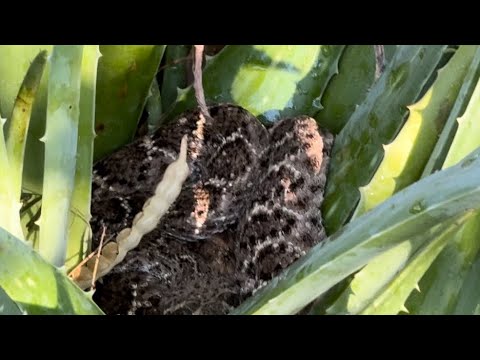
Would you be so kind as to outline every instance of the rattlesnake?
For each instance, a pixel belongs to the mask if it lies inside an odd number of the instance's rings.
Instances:
[[[94,235],[94,245],[98,245],[102,226],[106,227],[106,238],[114,237],[123,229],[131,226],[132,220],[153,193],[167,166],[177,158],[181,140],[184,135],[188,136],[188,164],[190,173],[178,197],[155,229],[143,237],[139,245],[98,284],[93,298],[107,314],[225,314],[238,305],[274,276],[326,237],[320,209],[323,198],[329,155],[334,138],[327,130],[319,129],[314,119],[304,116],[281,120],[268,129],[246,110],[236,105],[221,104],[209,107],[210,117],[204,117],[198,109],[186,112],[171,123],[115,152],[95,165],[92,192],[92,227]]]

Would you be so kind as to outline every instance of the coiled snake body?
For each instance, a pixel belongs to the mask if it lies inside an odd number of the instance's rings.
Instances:
[[[94,299],[105,312],[111,314],[225,314],[238,305],[257,289],[325,238],[320,209],[323,198],[330,149],[333,143],[333,136],[326,131],[319,129],[315,121],[305,116],[281,120],[267,130],[252,114],[238,106],[226,104],[209,107],[210,117],[203,117],[198,109],[186,112],[173,122],[119,150],[95,165],[92,195],[92,228],[97,242],[104,224],[108,239],[128,227],[147,199],[151,197],[167,166],[177,158],[182,136],[188,134],[188,162],[190,173],[177,199],[155,229],[143,237],[139,245],[98,284]]]

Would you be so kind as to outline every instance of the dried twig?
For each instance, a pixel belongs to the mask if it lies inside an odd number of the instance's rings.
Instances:
[[[92,283],[91,288],[93,290],[95,290],[95,285],[96,277],[98,269],[98,265],[100,260],[100,256],[103,245],[103,243],[105,236],[106,228],[107,227],[103,226],[100,242],[98,249],[97,256],[95,263],[92,279]]]
[[[385,67],[385,61],[384,46],[382,45],[374,45],[375,59],[376,63],[375,80],[377,80],[383,72]]]
[[[210,117],[206,104],[203,86],[202,75],[202,67],[203,57],[204,45],[194,45],[195,49],[195,53],[193,67],[194,82],[193,87],[194,85],[195,95],[196,99],[201,111],[205,117]]]
[[[68,275],[68,276],[72,278],[76,272],[92,258],[97,254],[101,254],[101,247],[99,246],[87,256],[73,269],[72,269]],[[112,241],[113,237],[112,235],[110,238],[105,241],[102,247]]]

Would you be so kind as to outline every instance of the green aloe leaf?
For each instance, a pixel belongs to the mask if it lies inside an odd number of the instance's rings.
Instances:
[[[73,191],[70,209],[70,217],[68,229],[68,242],[66,262],[65,264],[67,271],[70,270],[80,262],[87,254],[90,250],[91,235],[91,231],[89,222],[91,218],[90,206],[91,200],[92,169],[93,165],[94,143],[95,106],[97,75],[97,65],[100,54],[98,45],[84,45],[81,75],[80,106],[78,133],[78,141],[76,153],[76,165]]]
[[[453,312],[466,276],[480,249],[480,244],[478,240],[480,235],[480,214],[478,211],[473,218],[460,229],[432,265],[419,284],[421,292],[412,294],[406,307],[416,314],[449,314]],[[458,128],[442,168],[448,168],[461,161],[464,155],[476,149],[480,146],[479,134],[480,128],[478,121],[480,114],[479,106],[480,102],[480,80],[476,86],[463,116],[458,119]]]
[[[358,314],[368,306],[395,277],[405,266],[411,257],[426,240],[426,234],[423,232],[416,236],[399,244],[370,261],[365,267],[356,274],[350,284],[338,297],[332,306],[327,309],[326,313],[331,315],[338,314]]]
[[[315,117],[318,122],[335,134],[339,133],[348,121],[358,105],[363,102],[375,80],[376,63],[374,49],[373,45],[347,45],[340,59],[338,74],[334,76],[323,94],[322,101],[323,109],[319,111]],[[386,65],[390,61],[397,47],[396,45],[384,45]]]
[[[394,141],[383,147],[385,154],[378,168],[373,177],[367,185],[360,188],[360,201],[352,218],[354,218],[369,210],[395,193],[419,179],[454,104],[466,74],[477,50],[477,46],[464,45],[460,47],[445,67],[440,70],[438,76],[432,86],[418,102],[409,107],[409,117]]]
[[[410,108],[410,114],[406,123],[394,141],[386,147],[385,157],[369,185],[361,189],[361,199],[353,218],[358,216],[367,211],[399,190],[417,180],[428,157],[450,112],[458,102],[458,93],[478,49],[476,46],[461,46],[445,67],[441,69],[435,81],[420,101]],[[358,313],[371,301],[380,302],[378,291],[386,286],[404,267],[412,254],[419,245],[412,247],[410,239],[375,259],[357,274],[349,286],[328,313]],[[425,257],[421,266],[429,265],[435,259]],[[418,280],[413,284],[403,284],[402,289],[407,292]],[[393,313],[399,307],[391,306],[387,309]],[[389,299],[386,304],[391,305],[393,299]],[[403,305],[403,301],[397,304]]]
[[[204,70],[203,77],[203,82],[207,103],[231,102],[244,107],[262,120],[271,122],[281,118],[300,114],[313,116],[322,108],[321,99],[329,81],[338,70],[338,61],[344,49],[344,45],[311,45],[307,46],[299,45],[295,46],[248,45],[237,46],[228,45],[210,60]],[[167,115],[170,120],[187,109],[196,107],[196,101],[191,87],[185,93],[181,93],[174,108]]]
[[[178,89],[186,88],[188,84],[187,73],[187,64],[192,63],[185,60],[187,56],[188,56],[192,46],[190,45],[168,45],[165,51],[165,60],[163,74],[163,80],[161,85],[162,103],[163,109],[168,110],[175,102],[178,95]]]
[[[0,315],[22,315],[23,313],[22,311],[14,301],[8,296],[4,290],[0,287]]]
[[[422,177],[428,176],[435,171],[441,169],[448,153],[458,127],[458,119],[465,111],[469,103],[470,99],[480,77],[480,47],[476,52],[474,58],[471,63],[467,74],[464,79],[463,84],[457,97],[455,104],[452,109],[446,122],[443,130],[439,138],[427,164],[424,169]]]
[[[418,234],[419,229],[427,229],[447,221],[457,219],[460,225],[464,214],[480,207],[480,149],[466,157],[460,164],[432,175],[406,188],[372,210],[345,226],[324,242],[316,246],[304,257],[294,264],[234,311],[234,314],[294,314],[336,284],[361,268],[374,258],[404,241]]]
[[[133,139],[140,117],[144,108],[148,92],[161,60],[165,45],[102,45],[99,50],[103,55],[99,61],[98,68],[96,103],[96,131],[94,160],[100,159],[119,147],[129,142]],[[32,61],[40,51],[45,50],[50,56],[54,46],[48,45],[0,45],[0,52],[0,80],[0,112],[5,117],[12,113],[13,105],[23,79]],[[47,82],[49,75],[49,63],[37,92],[36,100],[33,106],[26,147],[23,186],[31,192],[41,193],[44,167],[44,144],[39,140],[45,132],[45,125],[47,101]]]
[[[356,110],[344,128],[336,138],[332,153],[329,177],[323,207],[324,221],[328,233],[333,233],[348,221],[360,198],[359,188],[368,184],[375,173],[384,155],[383,145],[391,142],[401,128],[408,111],[407,106],[416,100],[423,87],[435,70],[447,45],[403,45],[398,47],[397,51],[381,76],[372,88],[365,100]]]
[[[0,65],[0,109],[3,117],[10,116],[13,112],[15,102],[18,92],[27,73],[36,56],[43,51],[50,55],[53,47],[50,45],[0,45],[0,56],[1,60]],[[23,173],[23,186],[41,193],[41,184],[43,176],[43,165],[44,147],[40,139],[45,130],[45,120],[47,96],[47,87],[49,68],[48,62],[45,69],[35,96],[35,101],[33,105],[29,123],[24,156]],[[11,119],[7,119],[7,127],[9,127],[9,123]]]
[[[471,219],[474,212],[470,211],[456,220],[450,219],[428,232],[425,236],[426,244],[416,253],[405,267],[401,271],[361,313],[365,315],[395,315],[402,311],[408,313],[408,309],[403,305],[414,289],[418,289],[418,283],[429,267],[438,255],[444,248],[458,229],[460,225]]]
[[[102,55],[99,61],[96,103],[96,125],[95,152],[94,159],[97,160],[109,154],[121,146],[132,141],[134,136],[154,78],[156,74],[165,49],[165,45],[103,45],[99,48]]]
[[[43,139],[45,146],[45,162],[44,181],[40,230],[39,253],[58,268],[64,266],[67,248],[68,220],[72,195],[74,188],[77,148],[80,99],[81,71],[83,51],[83,45],[54,46],[51,58],[51,64],[48,87],[47,121],[45,135]]]
[[[44,49],[34,59],[25,76],[15,101],[12,113],[9,120],[6,135],[6,142],[10,165],[11,174],[9,177],[13,183],[13,187],[15,192],[14,196],[19,200],[21,194],[24,158],[27,135],[33,106],[47,61],[47,53]]]
[[[152,133],[159,127],[161,119],[162,109],[162,101],[158,83],[155,77],[151,86],[150,93],[147,100],[146,108],[148,115],[147,121],[148,127],[148,132]]]
[[[472,265],[469,272],[466,277],[459,295],[457,303],[453,314],[460,315],[480,315],[480,288],[478,285],[478,280],[480,277],[480,254],[477,254],[477,257],[475,261]]]
[[[3,128],[4,128],[5,120],[0,117],[0,167],[3,171],[0,175],[0,226],[6,229],[20,238],[23,239],[23,234],[20,221],[19,212],[21,204],[18,198],[16,198],[16,192],[14,188],[14,183],[10,181],[11,170],[6,147]]]
[[[411,314],[452,314],[465,279],[479,249],[478,236],[480,233],[479,221],[480,217],[477,211],[466,223],[452,234],[448,237],[449,242],[432,264],[419,283],[420,292],[413,292],[406,305]]]
[[[47,262],[35,251],[13,235],[0,228],[0,286],[17,305],[28,314],[39,315],[58,314],[56,315],[85,314],[99,315],[103,313],[88,295],[75,285],[63,272]]]

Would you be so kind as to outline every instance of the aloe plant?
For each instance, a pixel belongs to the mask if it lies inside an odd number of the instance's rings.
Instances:
[[[9,119],[7,131],[6,135],[7,149],[10,162],[11,179],[15,192],[14,196],[19,200],[21,194],[22,186],[23,166],[27,134],[33,106],[37,91],[39,87],[47,60],[47,53],[44,49],[34,59],[26,74],[14,104],[12,113]]]
[[[383,146],[384,156],[374,175],[368,184],[360,188],[360,200],[353,216],[354,218],[369,210],[395,193],[419,179],[454,104],[463,81],[476,52],[478,48],[477,46],[464,45],[460,47],[445,67],[440,70],[437,78],[423,97],[409,108],[409,116],[394,141]]]
[[[94,160],[104,157],[117,148],[131,141],[134,135],[147,98],[150,87],[165,49],[165,45],[101,45],[100,49],[101,57],[98,66],[95,109],[97,137],[95,139]],[[51,57],[53,45],[0,45],[0,79],[0,108],[1,114],[4,118],[11,115],[18,90],[32,61],[40,51],[45,51]],[[25,155],[23,187],[32,192],[41,193],[44,167],[44,144],[39,140],[45,134],[45,126],[47,99],[47,85],[50,68],[48,63],[44,75],[37,91],[36,100],[32,109],[31,121],[29,125]]]
[[[380,289],[392,280],[392,275],[397,277],[386,288],[391,288],[396,282],[404,289],[403,300],[397,295],[391,299],[402,306],[404,310],[413,313],[452,313],[457,297],[461,296],[460,289],[473,258],[478,251],[478,216],[474,216],[463,227],[459,227],[449,232],[449,236],[439,235],[432,241],[444,244],[430,258],[425,253],[409,260],[408,266],[397,258],[393,260],[388,254],[381,255],[359,272],[334,305],[329,309],[329,313],[359,313],[361,309],[353,304],[364,304],[366,300],[382,304],[392,302],[378,299],[383,296],[368,290],[373,286]],[[479,48],[472,46],[461,46],[441,71],[433,86],[428,90],[419,104],[424,103],[422,113],[428,117],[437,113],[445,120],[432,122],[437,127],[449,117],[441,134],[430,134],[430,144],[440,138],[430,160],[424,170],[423,176],[430,174],[445,157],[455,130],[456,118],[469,102],[472,110],[476,97],[471,97],[473,84],[478,80]],[[408,123],[395,140],[403,156],[407,155],[413,159],[412,163],[418,163],[416,173],[423,168],[418,159],[428,155],[432,146],[426,147],[425,141],[419,143],[416,153],[408,154],[406,143],[411,143],[415,137],[408,133]],[[467,151],[456,151],[453,143],[449,154],[455,153],[458,160],[479,145],[470,126],[465,126],[471,138],[470,146],[466,146]],[[402,273],[406,273],[414,266],[415,260],[423,272],[417,273],[414,281],[407,286],[405,279],[401,279]],[[380,166],[374,178],[389,179],[387,171]],[[429,136],[428,128],[422,127],[418,133],[421,136]],[[419,117],[414,107],[410,117],[417,116],[417,120],[425,121],[425,116]],[[391,251],[398,254],[403,246],[409,246],[407,241]],[[391,189],[380,182],[375,186],[383,191]],[[398,157],[389,160],[393,166],[400,167]],[[404,169],[404,174],[411,176],[415,173],[409,169]],[[464,137],[458,144],[469,144],[469,140]],[[365,294],[360,296],[354,289],[360,289]],[[377,313],[376,310],[367,310],[362,313]],[[410,295],[405,308],[402,303]],[[387,150],[383,163],[389,158]],[[388,308],[391,313],[396,313],[392,308]],[[365,190],[365,195],[373,192]],[[415,179],[411,178],[404,186]]]
[[[163,72],[163,79],[161,87],[162,101],[162,106],[165,110],[169,109],[173,105],[174,105],[178,95],[178,90],[186,88],[188,84],[187,71],[187,58],[192,47],[188,45],[168,45],[165,51],[165,68]]]
[[[384,155],[383,145],[392,142],[402,125],[407,114],[407,106],[415,100],[435,70],[441,58],[446,46],[417,45],[399,46],[392,59],[379,79],[373,86],[365,100],[355,111],[346,125],[336,139],[332,152],[329,179],[323,205],[324,222],[328,233],[334,233],[349,219],[359,200],[360,196],[359,188],[366,185],[371,179],[378,167]]]
[[[267,46],[227,46],[217,55],[208,59],[204,71],[204,86],[208,102],[234,102],[245,107],[267,123],[289,115],[306,114],[315,117],[319,124],[338,134],[333,151],[324,210],[329,237],[235,310],[233,314],[293,314],[315,300],[313,313],[340,314],[428,314],[435,313],[480,314],[480,293],[476,284],[479,274],[480,153],[476,120],[480,90],[480,50],[477,46],[417,45],[385,46],[387,65],[383,74],[376,80],[372,47],[359,45]],[[49,46],[0,46],[0,112],[7,120],[6,132],[0,125],[0,209],[0,314],[102,314],[88,293],[81,292],[65,275],[64,270],[74,267],[89,252],[91,164],[134,138],[143,111],[148,112],[147,123],[152,130],[195,104],[192,88],[186,88],[185,66],[164,67],[156,76],[166,46],[81,46],[65,47]],[[76,53],[71,58],[76,70],[70,79],[78,113],[50,122],[56,88],[60,83],[56,77],[64,65],[57,57],[59,50]],[[190,45],[167,46],[165,65],[189,52]],[[31,101],[24,114],[17,95],[28,90]],[[54,130],[68,125],[71,141],[64,141]],[[63,202],[53,200],[54,190],[64,189]],[[29,88],[28,76],[34,73],[34,86]],[[63,167],[57,154],[70,159]],[[24,190],[20,212],[20,180]],[[47,54],[53,60],[41,65]],[[45,132],[45,147],[39,140]],[[61,174],[61,181],[55,180],[55,173]]]
[[[131,142],[134,136],[152,84],[164,52],[166,45],[102,45],[99,50],[103,56],[99,59],[96,101],[96,113],[95,126],[96,134],[94,159],[97,160],[107,155],[124,144]]]
[[[17,231],[15,235],[0,228],[0,284],[3,292],[0,306],[9,305],[13,302],[21,313],[34,314],[102,314],[101,310],[94,304],[92,300],[67,278],[62,269],[64,265],[67,241],[68,219],[70,215],[70,199],[75,193],[73,189],[75,171],[77,167],[77,193],[82,191],[82,181],[87,180],[87,191],[90,192],[91,172],[93,149],[93,129],[95,92],[96,66],[98,55],[98,46],[87,46],[85,54],[81,45],[73,46],[55,46],[51,58],[52,65],[49,76],[47,117],[49,121],[44,139],[46,143],[46,177],[43,201],[42,222],[38,244],[39,253],[27,243],[22,243],[23,233]],[[5,145],[3,131],[0,131],[0,160],[3,160],[7,174],[11,159],[21,164],[25,135],[28,129],[29,117],[22,116],[24,107],[27,116],[35,99],[35,90],[38,86],[45,59],[45,52],[41,52],[29,69],[20,89],[11,120],[9,138],[12,151],[8,152]],[[21,178],[17,181],[9,181],[9,176],[1,176],[0,184],[8,184],[0,195],[8,194],[11,201],[15,200],[20,206],[15,187],[21,184]],[[9,211],[10,219],[20,224],[19,206],[11,203]],[[89,214],[90,201],[88,196],[86,201],[77,195],[78,205],[84,205]],[[84,109],[81,116],[85,126],[80,126],[80,136],[78,136],[80,108]],[[29,209],[41,204],[34,195]],[[9,306],[9,313],[16,313],[15,307]],[[77,164],[77,137],[80,145]],[[14,138],[20,141],[15,143]]]
[[[424,244],[426,235],[432,239],[432,234],[423,233],[410,239],[404,241],[370,261],[363,269],[356,273],[352,280],[336,298],[334,303],[326,309],[325,313],[333,315],[338,314],[359,314],[370,304],[376,299],[379,295],[407,264],[410,259],[420,247]],[[438,229],[433,235],[438,235]],[[317,308],[315,313],[321,313]]]
[[[478,279],[480,275],[480,257],[477,253],[477,257],[471,267],[469,272],[466,277],[459,295],[453,314],[460,315],[480,315],[480,287],[478,287]]]
[[[147,125],[148,123],[148,130],[151,134],[158,128],[161,123],[162,105],[162,101],[158,83],[155,77],[151,86],[149,95],[147,99],[146,108],[147,113],[148,111]]]
[[[73,45],[71,46],[54,46],[51,59],[52,65],[49,77],[46,133],[42,139],[45,144],[45,162],[41,225],[39,251],[46,259],[56,266],[60,267],[64,266],[66,256],[69,212],[74,184],[76,161],[80,99],[81,72],[83,45]]]
[[[80,98],[80,109],[78,131],[78,142],[76,152],[76,165],[74,183],[74,188],[72,192],[71,203],[69,215],[68,240],[65,266],[67,270],[70,270],[82,260],[91,249],[91,231],[89,223],[91,218],[90,206],[91,202],[91,194],[92,174],[94,150],[94,139],[95,107],[97,76],[97,67],[100,54],[98,45],[86,45],[83,52],[82,63]]]
[[[90,296],[75,285],[63,272],[44,260],[38,253],[19,239],[0,228],[0,286],[21,311],[31,314],[98,314],[103,313],[92,300]]]
[[[41,81],[35,94],[35,99],[31,111],[31,118],[28,124],[28,130],[24,157],[22,186],[34,191],[41,192],[41,183],[43,176],[43,158],[44,150],[43,143],[39,140],[43,135],[45,131],[45,122],[47,95],[47,88],[49,73],[49,65],[47,61]],[[3,117],[8,117],[12,114],[17,96],[22,83],[30,65],[38,54],[45,51],[47,56],[51,55],[53,45],[34,45],[30,46],[14,45],[2,45],[0,48],[0,75],[2,79],[0,83],[0,110]],[[11,118],[8,118],[6,127],[10,127]]]
[[[409,303],[413,313],[426,314],[437,314],[453,312],[466,276],[480,249],[480,244],[478,240],[480,233],[480,213],[477,212],[473,218],[456,232],[449,243],[432,265],[420,285],[422,292],[413,294]],[[480,147],[480,142],[477,135],[480,128],[477,121],[479,114],[478,105],[480,101],[480,82],[477,83],[464,114],[458,120],[458,128],[442,168],[448,168],[461,161],[466,154]]]
[[[362,103],[366,97],[371,87],[376,80],[375,75],[375,57],[373,45],[347,45],[340,59],[338,73],[332,79],[325,91],[322,98],[322,104],[325,106],[315,115],[315,119],[323,126],[328,129],[334,134],[338,134],[348,121],[358,105]],[[388,64],[396,50],[397,45],[385,45],[385,53],[386,63]]]
[[[91,173],[94,154],[94,124],[96,112],[97,65],[100,54],[98,45],[85,45],[48,47],[51,52],[48,76],[48,87],[44,88],[40,86],[41,71],[45,65],[47,51],[42,51],[30,67],[21,87],[9,126],[9,150],[4,142],[3,121],[0,142],[0,159],[8,174],[13,158],[19,165],[19,180],[11,183],[5,175],[0,180],[0,195],[8,200],[0,209],[9,215],[0,225],[14,232],[18,238],[23,239],[20,220],[26,229],[27,238],[34,239],[32,243],[42,257],[60,269],[70,268],[83,259],[89,246],[90,237],[89,230],[90,209]],[[29,123],[33,103],[43,107],[40,95],[48,91],[48,103],[46,107],[47,124],[45,134],[42,139],[45,143],[45,162],[44,181],[35,184],[43,184],[41,201],[35,194],[29,195],[30,199],[19,214],[20,202],[21,166],[25,163],[28,170],[28,158],[22,159],[27,131],[32,139],[32,125],[41,125],[41,115]],[[27,309],[27,313],[99,313],[98,308],[74,308],[78,305],[84,307],[86,303],[74,294],[72,299],[78,302],[72,309],[70,298],[60,299],[60,307],[48,308],[33,308],[23,304],[22,298],[30,299],[26,293],[31,291],[12,285],[8,276],[13,271],[0,273],[0,282],[10,298],[22,309]],[[56,275],[54,285],[68,292],[69,287],[79,290],[61,271],[52,268]],[[23,269],[17,258],[16,267],[19,271],[34,271],[41,274],[42,262],[34,261]],[[133,84],[141,83],[148,90],[156,70],[155,61],[149,83],[142,79],[134,79]],[[8,233],[0,241],[1,256],[5,255]],[[137,111],[137,120],[146,100],[140,100]],[[155,59],[157,67],[162,55],[158,51]],[[39,296],[45,300],[45,294],[41,294],[41,286],[37,285]],[[44,281],[49,281],[47,273],[43,272]],[[8,96],[3,96],[4,104],[8,104]],[[41,219],[36,218],[41,205]],[[37,228],[31,231],[33,221]],[[67,243],[69,256],[66,263]],[[130,100],[128,107],[135,103]],[[21,50],[18,46],[13,52]],[[26,171],[23,179],[25,184]],[[51,287],[48,291],[54,293]]]
[[[480,49],[477,49],[474,58],[471,63],[468,72],[465,77],[461,88],[454,105],[445,124],[444,128],[426,165],[422,174],[422,177],[428,176],[435,171],[441,169],[449,150],[458,127],[458,119],[464,112],[469,103],[474,90],[480,77]]]
[[[468,212],[456,221],[446,220],[447,227],[445,229],[445,224],[437,225],[437,228],[426,236],[427,243],[415,254],[409,262],[394,279],[375,298],[360,314],[382,314],[387,315],[410,311],[404,306],[405,302],[414,289],[419,290],[418,283],[429,267],[438,255],[450,241],[452,235],[457,231],[459,226],[469,220],[473,216],[472,212]]]
[[[478,54],[478,46],[461,46],[445,67],[441,69],[437,78],[419,102],[412,107],[408,120],[392,144],[387,146],[385,156],[369,185],[361,189],[362,197],[353,218],[357,217],[387,198],[395,192],[417,180],[421,173],[447,118],[458,109],[458,104],[464,100],[459,93],[462,82],[467,75]],[[418,246],[412,246],[411,240],[407,240],[390,251],[378,257],[358,273],[348,287],[328,311],[328,313],[347,313],[354,314],[359,313],[368,302],[380,302],[378,291],[393,286],[390,282],[399,273],[408,271],[410,259]],[[427,255],[419,257],[425,272],[435,258],[428,259]],[[403,286],[408,296],[416,283],[407,287]],[[399,299],[398,293],[395,300]],[[444,239],[443,235],[438,237]]]
[[[276,46],[257,45],[247,46],[230,46],[226,47],[210,60],[204,70],[203,80],[205,95],[207,102],[233,102],[242,106],[264,121],[272,122],[284,117],[303,114],[312,116],[322,108],[321,99],[330,79],[337,72],[338,61],[344,49],[344,45]],[[180,92],[175,106],[166,116],[171,119],[187,109],[195,106],[195,99],[192,87]]]
[[[24,313],[22,311],[19,307],[7,294],[0,286],[0,315],[20,315]]]
[[[19,201],[16,197],[16,193],[13,181],[12,183],[7,175],[11,172],[10,163],[4,138],[4,133],[3,128],[6,120],[0,117],[0,167],[3,171],[3,176],[0,176],[0,226],[6,229],[22,239],[23,235],[19,217],[19,212],[21,205]]]

